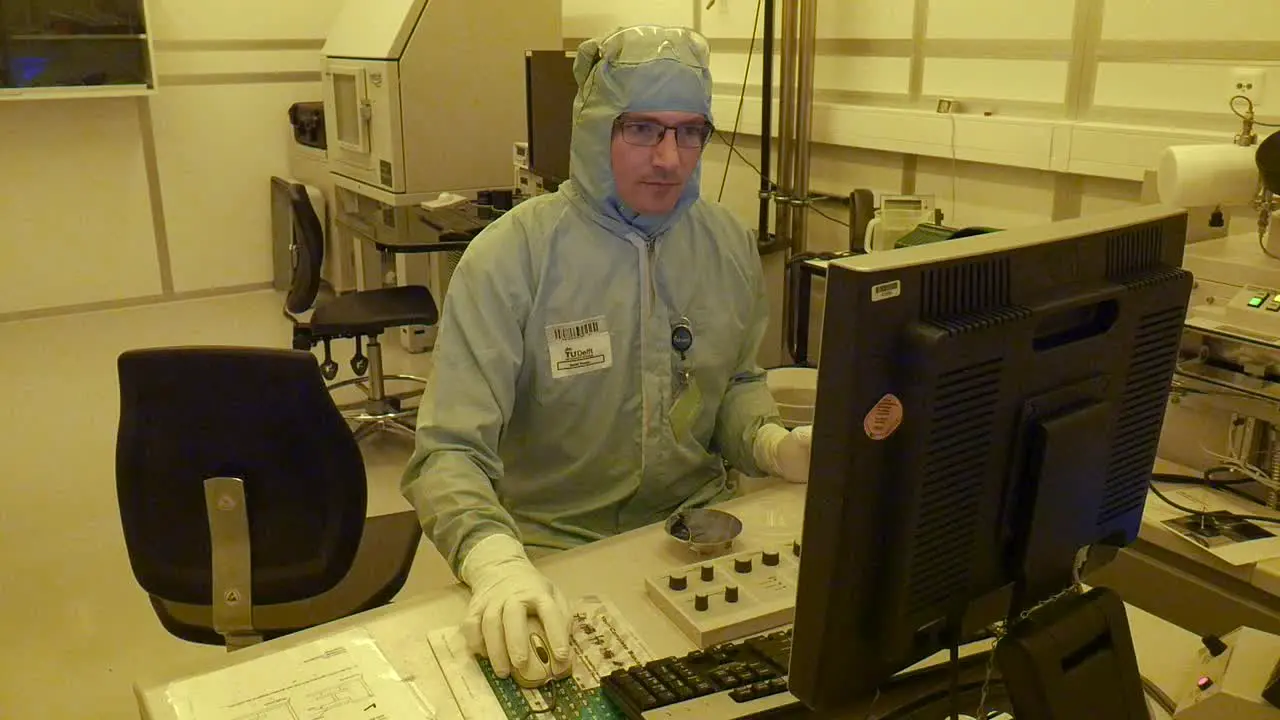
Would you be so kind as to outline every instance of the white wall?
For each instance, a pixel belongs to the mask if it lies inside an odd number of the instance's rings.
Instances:
[[[1264,67],[1271,96],[1259,109],[1265,119],[1280,119],[1280,5],[1252,0],[1041,0],[1033,13],[1014,0],[928,0],[923,18],[915,18],[916,0],[820,0],[813,166],[815,189],[839,195],[861,185],[895,193],[907,188],[934,193],[949,218],[961,223],[1006,226],[1037,222],[1073,211],[1090,212],[1138,201],[1138,182],[1168,144],[1227,140],[1239,125],[1226,109],[1227,81],[1234,66]],[[318,98],[318,46],[342,1],[149,0],[162,91],[151,99],[0,103],[0,319],[45,309],[201,292],[265,283],[270,277],[267,176],[284,172],[289,141],[285,111],[292,101]],[[564,0],[565,37],[571,41],[642,21],[699,27],[713,44],[717,120],[727,127],[735,114],[757,2],[746,0],[649,0]],[[731,164],[729,202],[754,225],[756,180],[742,162]],[[759,50],[757,46],[740,126],[744,133],[758,132]],[[812,225],[815,248],[842,243],[840,227],[816,217]],[[965,112],[952,119],[930,113],[939,95],[956,96]],[[708,154],[706,178],[719,177],[714,150]]]
[[[263,284],[270,280],[268,176],[285,172],[290,139],[286,111],[292,101],[320,99],[319,47],[342,0],[279,0],[265,4],[241,0],[148,0],[161,92],[144,99],[98,99],[0,103],[0,319],[38,312]]]
[[[138,105],[132,98],[0,103],[0,314],[25,309],[98,302],[160,293],[159,269],[143,151],[139,140],[141,125]]]
[[[1004,226],[1034,223],[1079,212],[1096,212],[1138,202],[1140,180],[1168,144],[1227,141],[1240,125],[1226,106],[1232,67],[1262,67],[1271,95],[1258,109],[1263,120],[1280,118],[1280,4],[1247,0],[1207,3],[1191,0],[1041,0],[1033,13],[1019,0],[928,0],[925,17],[915,18],[916,0],[822,0],[819,4],[819,44],[815,72],[815,189],[843,195],[859,185],[893,193],[909,187],[936,195],[950,222]],[[738,88],[745,79],[748,89],[739,125],[742,132],[759,133],[760,43],[748,69],[745,39],[751,38],[758,4],[750,0],[719,0],[708,10],[701,1],[663,3],[659,12],[641,18],[632,2],[586,3],[565,5],[567,35],[577,37],[639,20],[685,24],[689,18],[712,42],[717,123],[731,127],[738,108]],[[735,158],[729,186],[749,197],[728,199],[748,222],[755,223],[754,173]],[[960,99],[962,112],[953,123],[931,112],[937,96]],[[711,150],[706,161],[718,192],[722,151]],[[812,245],[820,248],[832,241],[816,229]],[[919,156],[914,170],[901,171],[906,156]]]

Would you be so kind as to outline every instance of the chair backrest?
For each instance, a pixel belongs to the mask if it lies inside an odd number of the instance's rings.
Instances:
[[[131,350],[119,356],[120,408],[116,461],[118,503],[128,554],[137,581],[150,594],[176,603],[209,604],[212,594],[211,542],[203,481],[211,477],[237,477],[244,481],[251,547],[252,595],[255,606],[309,599],[335,586],[351,568],[364,529],[367,487],[363,461],[356,441],[326,389],[315,358],[307,352],[279,349],[190,347]]]
[[[324,256],[324,233],[323,226],[310,200],[305,186],[297,183],[291,183],[288,192],[294,231],[294,262],[290,287],[286,300],[286,308],[290,313],[299,314],[312,308],[321,287],[321,274]]]

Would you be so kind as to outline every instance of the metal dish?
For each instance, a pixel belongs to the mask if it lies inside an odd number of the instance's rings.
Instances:
[[[714,509],[703,508],[678,511],[669,517],[664,525],[668,535],[684,544],[697,554],[709,554],[725,551],[731,548],[735,539],[741,534],[743,527],[742,521],[732,514]]]

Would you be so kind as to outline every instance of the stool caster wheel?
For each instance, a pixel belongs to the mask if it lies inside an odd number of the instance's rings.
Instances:
[[[321,364],[320,369],[323,377],[327,380],[332,381],[338,376],[339,366],[335,361],[327,360]]]
[[[324,361],[321,363],[320,368],[322,375],[325,379],[331,381],[335,379],[338,373],[339,367],[337,363],[333,360],[331,354],[330,339],[326,338],[323,342],[324,352]]]
[[[362,338],[358,336],[355,339],[355,353],[350,361],[350,365],[354,373],[358,376],[364,375],[368,368],[369,364],[368,358],[363,354],[362,347]]]

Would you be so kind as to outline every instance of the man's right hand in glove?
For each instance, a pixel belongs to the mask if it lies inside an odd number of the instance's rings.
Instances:
[[[531,564],[520,542],[506,534],[494,534],[483,539],[472,548],[463,561],[460,571],[461,579],[472,589],[472,596],[462,628],[471,651],[488,657],[496,675],[504,678],[528,660],[530,650],[528,616],[535,613],[541,621],[554,656],[563,661],[569,658],[569,630],[570,614],[567,602],[556,587]]]

